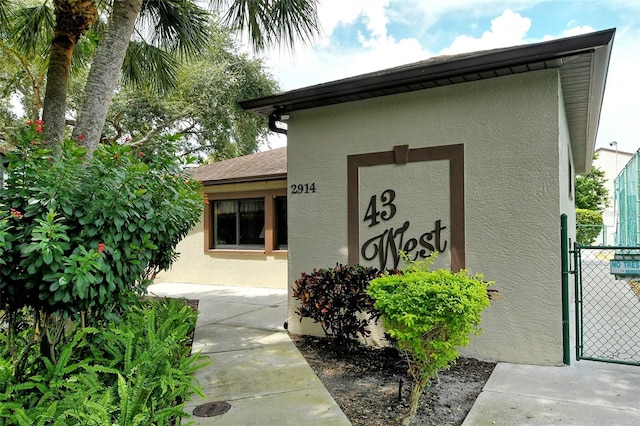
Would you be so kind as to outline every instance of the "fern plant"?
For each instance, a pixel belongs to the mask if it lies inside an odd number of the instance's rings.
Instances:
[[[30,351],[27,361],[29,368],[18,378],[12,374],[13,366],[7,349],[0,350],[0,425],[110,425],[167,425],[187,415],[182,409],[193,393],[202,395],[193,375],[203,364],[201,355],[190,355],[189,335],[195,326],[197,313],[178,300],[151,300],[132,308],[121,321],[111,323],[107,329],[85,328],[74,330],[68,334],[73,338],[61,343],[55,363],[35,350]],[[26,339],[18,339],[20,351],[27,343]]]

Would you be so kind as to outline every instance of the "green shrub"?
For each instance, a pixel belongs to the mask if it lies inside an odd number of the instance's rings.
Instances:
[[[111,319],[128,308],[139,295],[143,294],[155,273],[170,266],[176,256],[175,246],[200,219],[204,199],[197,193],[200,185],[185,174],[168,147],[160,144],[152,151],[140,152],[129,146],[102,146],[94,152],[92,158],[85,158],[86,150],[68,141],[55,151],[42,139],[41,123],[28,124],[19,131],[3,162],[6,175],[5,186],[0,189],[0,310],[15,312],[24,308],[30,308],[36,330],[34,338],[42,342],[42,350],[55,364],[56,348],[66,318],[78,319],[84,325],[94,325]],[[15,327],[9,322],[7,343],[14,347]]]
[[[602,213],[599,211],[580,209],[576,209],[576,239],[578,244],[583,245],[592,245],[599,234],[600,234],[603,229],[603,220]]]
[[[301,277],[296,281],[293,290],[293,296],[300,301],[300,305],[295,312],[302,318],[310,318],[320,324],[326,336],[334,338],[341,344],[346,344],[351,338],[355,338],[359,335],[366,337],[370,335],[369,322],[377,317],[377,313],[373,307],[373,302],[366,291],[369,282],[381,274],[376,268],[358,265],[350,266],[344,266],[339,264],[334,268],[316,269],[310,274],[302,273]]]
[[[470,335],[480,333],[481,312],[491,303],[486,287],[491,283],[484,283],[481,275],[470,277],[465,270],[456,273],[442,269],[431,271],[426,268],[427,262],[411,263],[403,275],[383,276],[372,280],[367,291],[375,302],[375,308],[380,311],[385,330],[390,336],[394,345],[407,359],[409,373],[413,379],[410,410],[403,423],[408,425],[416,412],[419,399],[425,388],[440,369],[449,367],[459,355],[457,347],[469,345]]]

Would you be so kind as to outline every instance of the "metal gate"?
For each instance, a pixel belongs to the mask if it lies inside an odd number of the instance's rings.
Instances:
[[[573,270],[567,270],[567,274],[573,274],[575,278],[575,319],[576,359],[581,359],[623,364],[640,365],[640,247],[594,246],[580,246],[576,244],[570,252],[573,256]]]

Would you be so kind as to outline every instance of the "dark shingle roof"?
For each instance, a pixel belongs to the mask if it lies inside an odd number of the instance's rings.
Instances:
[[[194,169],[190,172],[193,178],[200,181],[205,185],[247,182],[265,180],[285,179],[287,174],[287,147],[270,150],[248,155],[201,166]]]
[[[577,173],[589,171],[594,148],[615,28],[597,32],[532,44],[432,58],[422,61],[384,70],[240,102],[240,106],[247,111],[276,120],[285,114],[300,110],[437,87],[551,68],[559,69],[574,159]]]

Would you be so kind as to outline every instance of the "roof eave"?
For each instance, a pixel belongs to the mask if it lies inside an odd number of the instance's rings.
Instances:
[[[606,83],[606,79],[610,60],[613,38],[613,33],[609,41],[594,51],[592,65],[592,75],[590,91],[590,97],[587,128],[587,139],[584,147],[585,157],[582,165],[575,164],[576,169],[576,173],[588,173],[591,168],[595,147]]]
[[[581,57],[590,59],[589,81],[579,88],[570,88],[564,95],[585,95],[585,102],[573,106],[572,118],[568,119],[575,170],[578,174],[588,172],[592,162],[613,39],[615,34],[615,28],[602,31],[539,43],[465,54],[433,61],[428,60],[407,65],[290,91],[274,95],[239,102],[242,108],[255,114],[279,119],[282,114],[300,110],[418,90],[439,86],[496,77],[546,68],[570,68],[573,61]],[[569,76],[563,83],[571,81]]]
[[[246,177],[242,177],[223,179],[202,180],[201,182],[203,186],[211,186],[227,184],[233,184],[246,183],[260,181],[286,180],[287,176],[286,171],[285,173],[265,175],[261,175]]]
[[[407,86],[421,82],[478,73],[485,71],[511,67],[534,62],[541,62],[589,52],[597,47],[610,44],[616,29],[610,29],[593,33],[586,36],[579,36],[527,45],[515,46],[510,48],[479,52],[474,55],[433,63],[420,62],[412,64],[294,90],[264,97],[241,101],[240,106],[245,110],[264,117],[307,108],[310,102],[328,105],[337,99],[402,86]]]

